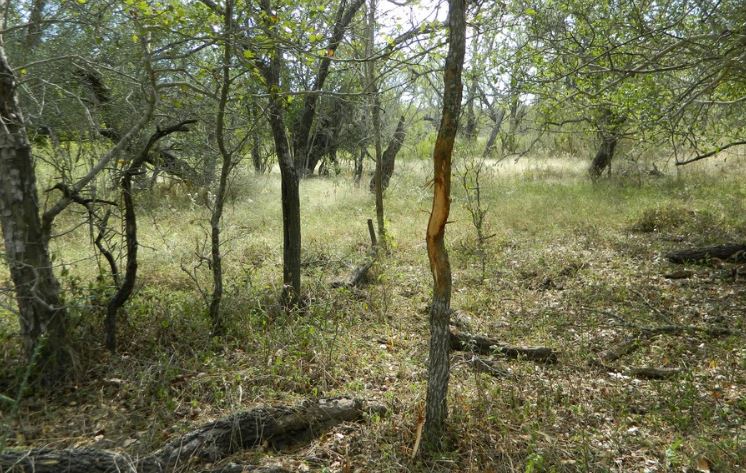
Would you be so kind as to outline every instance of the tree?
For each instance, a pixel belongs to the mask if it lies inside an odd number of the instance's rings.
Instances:
[[[67,314],[60,296],[60,286],[54,274],[40,215],[33,159],[22,112],[19,107],[16,93],[17,83],[14,72],[8,62],[1,38],[0,40],[0,144],[0,222],[2,226],[6,256],[15,288],[22,338],[27,357],[31,360],[37,353],[47,380],[52,381],[65,377],[71,362],[67,329]]]
[[[680,165],[713,155],[712,151],[737,145],[743,141],[745,128],[737,118],[745,89],[743,57],[739,55],[744,46],[744,12],[735,2],[695,3],[674,0],[662,10],[655,5],[615,1],[590,4],[581,0],[568,0],[553,8],[530,9],[530,33],[535,69],[536,93],[550,126],[578,124],[599,137],[600,145],[590,169],[590,177],[598,177],[611,161],[623,138],[634,140],[640,149],[656,149],[659,157],[661,149],[671,150]]]
[[[465,0],[449,0],[448,33],[448,52],[445,63],[444,78],[443,106],[440,125],[433,153],[434,174],[433,179],[433,203],[426,234],[427,249],[433,280],[433,292],[430,310],[430,333],[428,379],[424,433],[426,444],[436,446],[441,443],[447,415],[447,396],[449,376],[449,324],[452,281],[450,264],[445,246],[445,231],[450,209],[451,159],[461,108],[463,63],[465,54]]]
[[[311,90],[306,94],[300,118],[294,122],[292,138],[293,149],[290,148],[285,115],[287,85],[280,80],[285,68],[283,41],[279,28],[280,22],[270,0],[262,0],[260,5],[263,30],[272,44],[267,52],[266,61],[259,59],[254,63],[261,73],[269,96],[268,119],[272,133],[281,173],[281,191],[283,222],[283,300],[291,305],[295,305],[299,301],[301,288],[301,232],[299,179],[301,175],[308,171],[309,136],[317,108],[318,98],[328,76],[331,64],[331,60],[340,44],[345,31],[355,13],[363,5],[363,0],[354,0],[348,7],[344,1],[339,4],[331,35],[324,56],[319,59],[315,78]]]

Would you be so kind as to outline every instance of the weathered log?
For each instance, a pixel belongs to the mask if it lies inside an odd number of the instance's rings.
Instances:
[[[292,471],[278,465],[268,465],[262,466],[238,464],[234,463],[230,463],[220,467],[202,471],[201,473],[290,473]]]
[[[0,473],[25,473],[29,472],[40,473],[140,473],[135,461],[129,456],[106,450],[88,448],[55,450],[51,449],[35,449],[27,451],[17,452],[10,451],[0,454]]]
[[[240,450],[265,444],[274,449],[279,449],[310,439],[332,426],[342,422],[361,420],[368,410],[362,401],[349,399],[334,399],[305,403],[297,407],[274,407],[260,408],[238,413],[205,425],[171,442],[153,454],[167,469],[193,458],[214,462]],[[370,406],[373,410],[380,411],[380,406]]]
[[[654,335],[661,334],[668,334],[675,335],[699,333],[703,333],[709,336],[716,337],[726,336],[732,334],[732,331],[726,327],[720,326],[709,326],[683,325],[663,325],[661,326],[641,329],[643,333]]]
[[[48,449],[35,449],[24,451],[9,451],[0,455],[0,473],[112,473],[116,472],[135,473],[163,473],[175,471],[194,460],[216,462],[240,450],[262,445],[278,450],[311,439],[334,425],[348,421],[360,421],[367,412],[383,413],[386,409],[382,406],[350,399],[332,399],[304,403],[295,407],[266,407],[238,413],[207,424],[172,441],[152,454],[136,459],[125,454],[91,448],[54,450]]]
[[[450,332],[450,342],[451,350],[456,351],[468,351],[481,354],[491,354],[498,353],[509,358],[525,359],[538,362],[547,363],[555,363],[558,361],[557,352],[550,348],[546,347],[520,347],[507,345],[480,335],[470,334],[451,327]]]
[[[746,262],[746,244],[725,244],[719,245],[689,249],[669,253],[664,256],[671,262],[676,263],[699,262],[705,262],[714,258],[722,260],[727,260],[733,262]]]
[[[629,376],[642,379],[668,379],[681,373],[683,371],[678,368],[666,368],[644,367],[640,367],[636,368],[629,368],[626,373]]]

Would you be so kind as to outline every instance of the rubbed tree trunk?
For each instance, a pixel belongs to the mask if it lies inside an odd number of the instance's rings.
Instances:
[[[465,51],[465,0],[449,0],[449,50],[446,59],[444,77],[443,112],[433,154],[434,172],[433,183],[434,191],[433,202],[426,235],[428,255],[433,278],[433,296],[430,313],[430,341],[425,423],[423,432],[426,444],[433,449],[441,446],[447,415],[447,395],[449,376],[449,324],[451,289],[452,282],[450,265],[445,245],[445,227],[448,220],[450,206],[451,160],[455,137],[457,133],[462,93],[462,74]]]
[[[395,159],[403,144],[406,134],[404,126],[405,126],[405,117],[401,116],[394,134],[390,142],[382,156],[382,171],[381,186],[384,192],[387,188],[395,168]],[[376,181],[374,176],[370,183],[370,188],[371,192],[375,192]]]
[[[618,138],[615,134],[610,136],[603,136],[601,145],[592,162],[589,171],[590,176],[594,180],[598,179],[607,168],[610,167],[618,140]]]
[[[44,371],[42,375],[50,382],[64,377],[71,361],[66,326],[67,314],[60,298],[60,286],[54,274],[40,218],[34,166],[30,146],[15,93],[16,85],[15,77],[6,57],[4,49],[0,44],[0,117],[3,125],[0,129],[0,222],[4,236],[5,252],[15,290],[19,313],[19,321],[24,348],[30,360],[33,355]]]

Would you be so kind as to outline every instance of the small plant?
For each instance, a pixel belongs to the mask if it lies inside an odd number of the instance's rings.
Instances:
[[[476,232],[477,240],[477,244],[476,253],[479,259],[481,279],[483,281],[486,276],[486,241],[495,235],[485,235],[486,231],[485,218],[489,210],[482,202],[482,190],[480,180],[485,169],[485,159],[481,157],[472,157],[466,159],[460,172],[461,182],[466,195],[465,207],[471,216],[472,224]]]

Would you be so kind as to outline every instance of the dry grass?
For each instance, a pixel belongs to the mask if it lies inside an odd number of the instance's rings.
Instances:
[[[489,231],[486,280],[481,279],[473,232],[460,187],[454,185],[453,212],[447,235],[454,272],[453,306],[478,330],[510,343],[548,345],[562,352],[558,366],[544,366],[522,361],[504,361],[510,376],[499,380],[454,364],[450,389],[450,450],[426,461],[410,459],[426,381],[427,305],[431,283],[424,246],[424,231],[430,204],[428,162],[402,161],[385,200],[393,254],[375,268],[373,281],[360,292],[332,289],[328,283],[354,266],[367,251],[366,219],[375,213],[367,187],[350,185],[348,176],[304,180],[301,188],[304,236],[304,286],[310,305],[304,314],[285,314],[274,307],[281,280],[281,229],[278,176],[237,176],[225,217],[227,289],[225,305],[232,326],[227,340],[210,339],[206,310],[195,283],[209,288],[209,272],[201,266],[194,280],[181,269],[195,267],[207,211],[177,189],[158,191],[157,199],[141,195],[142,269],[138,290],[123,316],[121,354],[113,358],[98,347],[100,312],[87,284],[95,279],[96,263],[83,227],[56,240],[54,249],[69,272],[63,279],[82,345],[77,383],[55,393],[31,392],[3,429],[5,446],[96,446],[145,453],[174,434],[213,418],[264,403],[294,402],[307,397],[349,395],[380,400],[390,407],[389,415],[361,424],[341,426],[309,445],[290,452],[248,452],[233,461],[276,461],[302,471],[410,471],[518,472],[560,471],[690,471],[707,463],[715,471],[739,471],[746,461],[746,359],[743,312],[746,288],[728,266],[692,266],[693,278],[673,281],[662,276],[674,269],[660,257],[667,249],[742,238],[745,186],[739,165],[723,172],[715,167],[660,179],[627,175],[593,185],[586,180],[583,161],[551,158],[490,163],[483,188]],[[635,333],[631,325],[652,326],[671,323],[728,326],[734,335],[717,339],[698,334],[659,336],[619,362],[619,366],[681,367],[685,373],[668,381],[643,381],[588,366],[597,353]],[[6,314],[0,327],[3,338],[1,393],[15,393],[20,365],[13,318]],[[60,227],[71,226],[76,216],[66,214]]]

